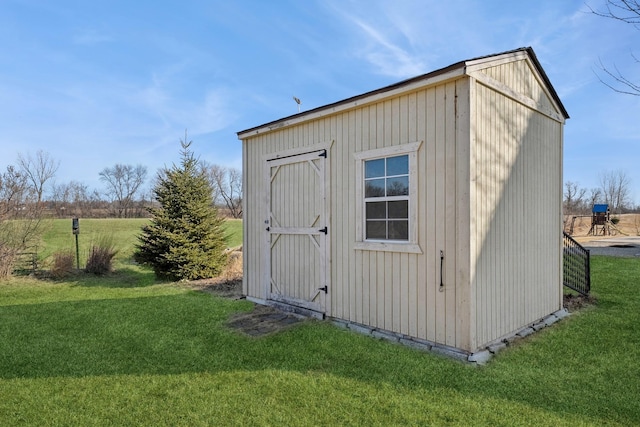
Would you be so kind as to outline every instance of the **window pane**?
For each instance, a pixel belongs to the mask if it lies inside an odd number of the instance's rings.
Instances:
[[[363,160],[364,178],[361,185],[364,184],[363,214],[365,223],[364,232],[360,238],[371,240],[405,242],[409,241],[409,167],[411,154],[404,154],[383,158],[379,158],[368,160]]]
[[[365,178],[372,178],[381,177],[385,176],[385,159],[377,159],[373,160],[365,161]]]
[[[408,176],[399,177],[391,178],[387,179],[387,196],[401,196],[409,194],[409,180]]]
[[[389,237],[387,237],[391,240],[408,240],[408,221],[404,220],[396,220],[394,221],[389,221]]]
[[[374,179],[365,181],[365,198],[374,197],[385,197],[385,179]]]
[[[388,176],[408,174],[409,172],[408,159],[408,155],[403,155],[401,156],[391,157],[386,159],[387,161],[387,171],[386,175]]]
[[[366,239],[387,239],[386,232],[386,221],[366,221]]]
[[[386,202],[370,202],[366,204],[366,219],[386,219]]]
[[[388,218],[408,219],[408,200],[403,200],[401,201],[392,201],[388,202]]]

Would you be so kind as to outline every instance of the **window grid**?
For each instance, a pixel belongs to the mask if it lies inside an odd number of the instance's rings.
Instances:
[[[409,241],[409,235],[409,155],[401,155],[374,159],[370,159],[363,162],[364,171],[365,233],[365,240],[382,241]]]

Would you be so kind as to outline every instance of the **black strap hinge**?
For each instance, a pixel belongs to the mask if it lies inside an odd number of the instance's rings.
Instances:
[[[324,233],[326,236],[328,233],[328,227],[325,226],[324,228],[319,230],[319,232]]]
[[[317,156],[327,158],[327,150],[325,149]]]
[[[328,287],[326,284],[324,287],[318,288],[318,290],[323,291],[324,291],[325,294],[328,293]]]

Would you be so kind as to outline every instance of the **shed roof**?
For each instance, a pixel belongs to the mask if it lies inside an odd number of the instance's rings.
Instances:
[[[337,110],[341,110],[343,106],[357,105],[362,101],[369,98],[383,97],[399,90],[403,90],[417,84],[421,85],[464,75],[467,67],[510,55],[524,54],[528,56],[543,80],[549,92],[564,118],[568,119],[569,115],[536,56],[532,47],[523,47],[516,49],[495,54],[478,57],[457,62],[446,67],[408,79],[371,91],[286,117],[241,131],[237,132],[239,139],[280,128],[308,118],[314,118]]]

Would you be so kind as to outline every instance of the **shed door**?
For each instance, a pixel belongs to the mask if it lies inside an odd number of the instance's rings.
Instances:
[[[267,230],[268,258],[266,266],[269,272],[267,298],[324,313],[327,309],[326,305],[328,289],[327,258],[328,226],[325,205],[325,169],[327,150],[322,150],[302,154],[267,160],[266,169],[268,173],[269,190],[267,203],[269,216]]]

